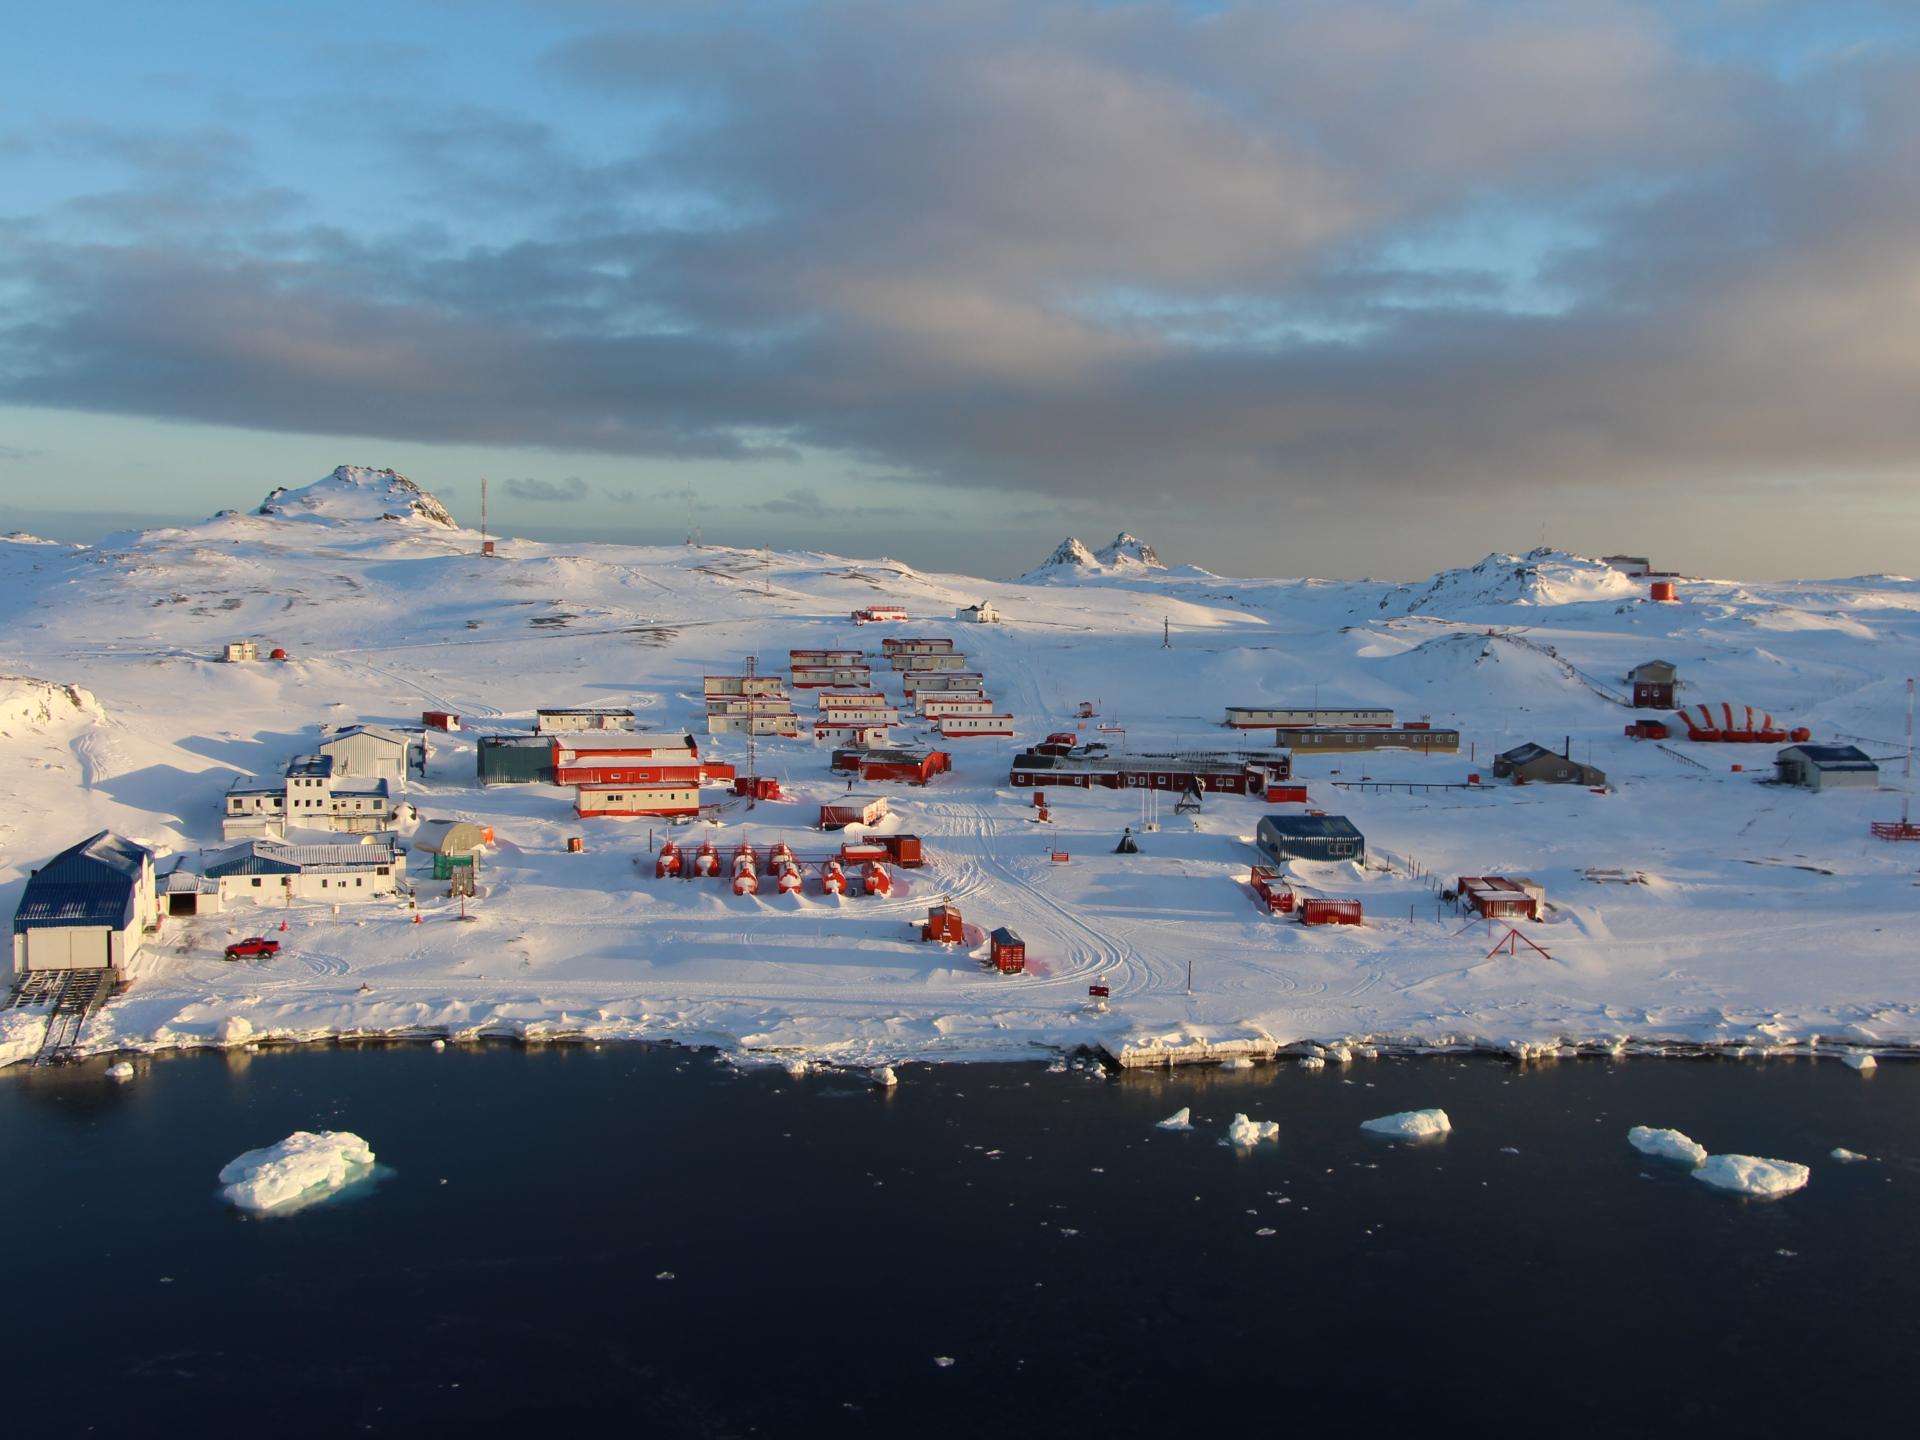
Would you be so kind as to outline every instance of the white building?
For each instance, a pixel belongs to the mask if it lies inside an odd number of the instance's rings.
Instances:
[[[159,927],[153,853],[145,847],[104,830],[53,857],[30,874],[13,919],[12,964],[15,975],[30,970],[110,969],[123,975],[149,935]]]
[[[250,640],[227,642],[223,647],[222,661],[229,663],[250,662],[257,661],[258,655],[257,642]]]
[[[213,856],[198,867],[198,873],[215,886],[214,905],[208,905],[203,886],[201,913],[242,903],[285,904],[294,899],[340,903],[391,897],[403,888],[406,860],[389,835],[377,841],[294,846],[270,839],[253,839]]]
[[[565,733],[584,731],[631,731],[635,729],[636,717],[632,709],[585,707],[547,708],[535,710],[535,731],[540,734]]]
[[[253,776],[237,778],[227,792],[222,827],[223,839],[284,838],[288,827],[369,834],[390,828],[395,812],[387,779],[336,779],[334,761],[329,755],[300,756],[290,763],[287,774],[281,781],[265,781]]]
[[[405,732],[375,725],[357,724],[329,732],[317,744],[318,753],[333,760],[333,775],[345,778],[382,778],[404,787],[411,769],[424,769],[424,738],[412,736]]]
[[[1878,764],[1856,746],[1799,744],[1780,749],[1776,756],[1776,778],[1777,782],[1817,790],[1848,788],[1877,788],[1879,781]]]
[[[983,601],[977,604],[961,608],[955,612],[955,619],[966,622],[990,624],[1000,623],[1001,615],[989,601]]]

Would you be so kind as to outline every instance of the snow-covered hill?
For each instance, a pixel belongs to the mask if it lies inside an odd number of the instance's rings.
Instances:
[[[407,478],[390,469],[342,465],[321,480],[293,489],[278,487],[270,491],[256,511],[258,515],[333,522],[375,519],[390,521],[417,520],[454,529],[457,523],[444,505]]]
[[[1074,542],[1024,582],[998,583],[823,553],[500,541],[497,557],[404,476],[345,467],[257,507],[86,548],[0,538],[0,672],[57,679],[0,683],[0,906],[11,909],[30,866],[102,827],[174,850],[217,844],[222,793],[238,773],[272,774],[331,722],[417,723],[424,708],[466,717],[407,795],[424,813],[493,827],[475,923],[452,925],[444,886],[420,882],[423,923],[387,905],[295,908],[281,958],[241,971],[217,958],[225,942],[264,923],[253,913],[169,921],[128,993],[93,1023],[92,1045],[207,1044],[359,1031],[676,1037],[766,1056],[802,1052],[850,1062],[1011,1054],[1127,1036],[1213,1035],[1509,1047],[1920,1043],[1920,954],[1911,943],[1914,857],[1869,837],[1867,822],[1899,813],[1890,790],[1814,794],[1765,786],[1772,748],[1640,744],[1624,737],[1626,670],[1656,656],[1679,664],[1683,698],[1737,701],[1885,757],[1899,749],[1907,675],[1920,671],[1920,593],[1907,581],[1685,582],[1674,605],[1599,563],[1558,552],[1496,557],[1418,584],[1227,577],[1171,567],[1126,535],[1096,553]],[[703,675],[737,672],[749,654],[776,672],[793,646],[879,648],[850,612],[879,603],[907,609],[916,633],[951,634],[1016,725],[1017,739],[954,741],[955,773],[895,794],[893,826],[921,834],[931,859],[889,901],[735,896],[713,887],[652,882],[645,822],[583,821],[558,787],[476,788],[472,731],[525,730],[536,706],[627,704],[653,729],[700,728]],[[1137,857],[1111,853],[1143,804],[1132,792],[1055,791],[1049,829],[1006,777],[1013,748],[1065,728],[1133,747],[1199,749],[1275,738],[1220,727],[1226,705],[1380,706],[1461,734],[1460,754],[1298,757],[1313,807],[1349,815],[1367,836],[1370,865],[1302,868],[1309,892],[1363,899],[1369,924],[1334,934],[1256,912],[1244,884],[1263,801],[1220,795],[1147,836]],[[823,748],[763,740],[756,758],[793,801],[727,811],[715,843],[750,837],[821,853],[817,804],[845,791]],[[1532,933],[1553,959],[1497,958],[1434,893],[1454,875],[1523,873],[1545,885],[1554,910]],[[1558,787],[1372,791],[1360,782],[1458,783],[1522,741],[1564,747],[1608,773],[1608,794]],[[1019,979],[982,972],[974,955],[914,943],[908,923],[945,895],[976,925],[1011,924],[1026,937],[1034,969]],[[214,657],[238,638],[289,651],[286,663],[222,664]],[[949,628],[952,613],[986,593],[1004,623]],[[1114,992],[1107,1014],[1081,1008],[1094,979]],[[741,761],[738,742],[702,736],[703,751]],[[1596,884],[1588,870],[1645,876],[1645,884]]]

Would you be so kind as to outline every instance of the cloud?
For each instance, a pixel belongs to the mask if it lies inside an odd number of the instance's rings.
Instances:
[[[507,478],[501,484],[506,494],[518,499],[534,502],[573,502],[587,498],[588,488],[587,482],[576,474],[557,481],[552,481],[535,478]]]
[[[10,462],[26,460],[40,456],[43,452],[39,450],[8,445],[0,445],[0,461]]]
[[[1828,45],[1795,66],[1710,52],[1695,42],[1711,6],[1607,0],[1308,0],[1229,6],[934,0],[912,6],[827,0],[746,25],[694,17],[574,36],[536,62],[540,84],[631,123],[572,127],[564,103],[528,112],[408,98],[341,113],[438,224],[306,221],[333,212],[227,131],[62,133],[51,141],[125,169],[127,186],[0,229],[0,401],[294,431],[750,462],[827,451],[849,467],[1017,494],[1024,502],[1178,502],[1230,514],[1291,496],[1450,496],[1473,502],[1606,485],[1738,485],[1770,477],[1843,474],[1890,490],[1920,464],[1919,192],[1909,142],[1920,129],[1920,62],[1912,47]],[[752,507],[769,516],[876,514],[849,495],[798,486]],[[506,492],[541,501],[585,498],[585,482],[516,481]]]

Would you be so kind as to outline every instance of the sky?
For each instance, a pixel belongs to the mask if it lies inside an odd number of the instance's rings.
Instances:
[[[1031,567],[1069,532],[1096,546],[1128,529],[1174,560],[1229,573],[1408,576],[1536,545],[1645,554],[1688,573],[1762,577],[1920,570],[1920,7],[1902,0],[1279,0],[1258,4],[1000,0],[750,4],[540,0],[74,4],[12,15],[0,103],[0,527],[83,541],[127,525],[194,519],[351,463],[397,467],[475,523],[484,475],[493,530],[538,538],[794,545],[1003,576]]]

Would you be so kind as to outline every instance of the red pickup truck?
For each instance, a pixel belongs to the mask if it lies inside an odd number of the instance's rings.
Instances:
[[[256,936],[247,938],[225,946],[225,958],[232,960],[247,958],[269,958],[277,954],[281,942],[263,937]]]

